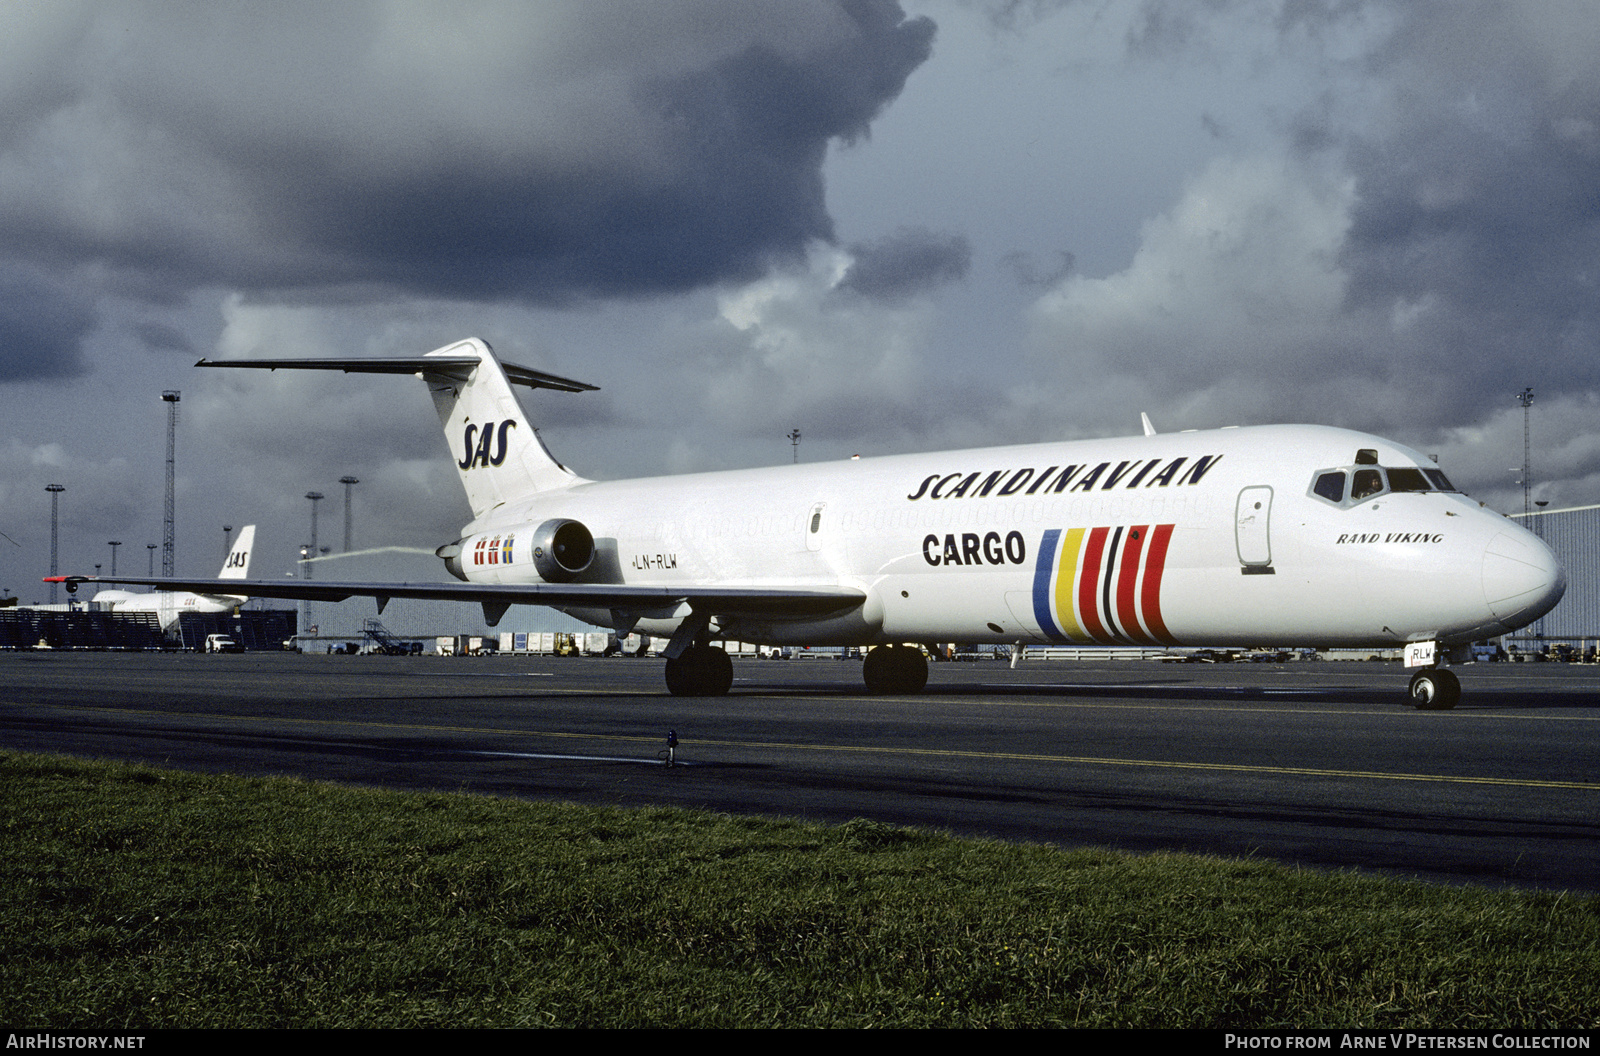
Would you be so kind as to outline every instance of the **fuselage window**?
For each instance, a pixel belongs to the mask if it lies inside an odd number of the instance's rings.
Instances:
[[[1344,497],[1345,474],[1341,472],[1329,472],[1318,475],[1313,489],[1315,494],[1333,503],[1341,503]]]
[[[1382,472],[1377,469],[1358,469],[1353,475],[1351,491],[1351,499],[1356,500],[1362,500],[1376,495],[1384,491],[1385,486]]]

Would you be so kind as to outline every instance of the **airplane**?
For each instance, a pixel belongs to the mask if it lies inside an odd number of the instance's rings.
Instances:
[[[1404,649],[1414,706],[1449,709],[1461,695],[1451,664],[1471,661],[1470,643],[1517,630],[1552,609],[1565,591],[1565,571],[1538,537],[1459,492],[1429,457],[1379,437],[1331,426],[1275,425],[1158,434],[1144,418],[1144,435],[868,458],[605,482],[583,479],[553,456],[517,400],[513,384],[580,394],[596,386],[499,361],[486,343],[473,337],[415,358],[202,360],[196,366],[416,374],[430,391],[474,518],[435,552],[459,583],[242,582],[234,585],[257,596],[323,600],[417,598],[477,601],[493,627],[512,604],[550,606],[599,627],[666,638],[665,684],[673,695],[714,696],[729,692],[733,667],[717,639],[783,645],[867,646],[862,675],[871,693],[920,693],[929,673],[919,642]],[[215,590],[209,581],[188,581],[188,590]]]
[[[91,600],[104,610],[118,613],[157,612],[163,632],[171,631],[183,613],[228,613],[249,600],[248,596],[215,592],[197,593],[192,590],[156,590],[145,594],[121,590],[105,590],[97,593]],[[256,525],[248,525],[243,528],[225,559],[218,577],[219,581],[247,579]],[[177,585],[173,579],[143,580],[154,586]],[[224,583],[220,585],[232,588],[236,584]],[[130,582],[117,578],[111,582]]]

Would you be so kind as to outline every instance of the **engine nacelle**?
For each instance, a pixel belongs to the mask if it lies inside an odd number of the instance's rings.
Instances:
[[[546,582],[570,582],[589,568],[595,556],[595,546],[592,534],[581,522],[569,519],[551,519],[541,524],[536,530],[531,541],[531,551],[536,571]]]
[[[462,562],[463,546],[463,540],[459,540],[440,546],[435,552],[436,556],[443,560],[449,573],[457,579],[464,581],[468,579]]]

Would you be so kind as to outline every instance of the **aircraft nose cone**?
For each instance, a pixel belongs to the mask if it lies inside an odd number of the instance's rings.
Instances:
[[[1497,619],[1513,631],[1543,616],[1559,602],[1566,589],[1565,572],[1547,546],[1530,532],[1519,530],[1502,532],[1493,538],[1485,549],[1483,561],[1483,581],[1486,601]]]

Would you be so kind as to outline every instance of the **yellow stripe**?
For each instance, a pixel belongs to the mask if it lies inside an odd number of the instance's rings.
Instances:
[[[1062,536],[1054,601],[1057,621],[1063,632],[1070,640],[1087,643],[1093,641],[1076,618],[1075,589],[1079,557],[1085,532],[1084,528],[1074,528],[1064,532]]]

